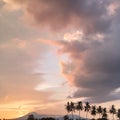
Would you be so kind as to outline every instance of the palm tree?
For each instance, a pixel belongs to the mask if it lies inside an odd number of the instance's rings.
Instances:
[[[117,116],[119,119],[120,120],[120,109],[118,109]]]
[[[86,102],[84,107],[86,112],[86,118],[87,120],[88,113],[90,110],[90,106],[89,102]]]
[[[116,114],[116,110],[114,106],[115,105],[112,105],[110,110],[109,111],[113,116],[113,120],[114,120],[114,115]]]
[[[72,113],[72,120],[74,120],[73,116],[73,112],[75,112],[75,106],[73,102],[71,102],[70,106],[70,110]]]
[[[95,104],[93,107],[92,105],[91,114],[92,115],[94,116],[95,119],[96,112],[97,113]]]
[[[80,114],[80,110],[81,112],[83,110],[83,106],[82,101],[79,101],[77,104],[76,108],[79,112],[79,120],[81,120]]]
[[[71,113],[71,107],[69,102],[68,101],[66,106],[65,104],[65,110],[66,108],[68,115],[70,111]]]
[[[97,109],[97,113],[99,114],[99,120],[100,118],[100,117],[102,114],[103,109],[102,108],[100,105]]]
[[[103,107],[102,118],[107,119],[108,115],[107,114],[107,110],[108,109],[104,108]]]

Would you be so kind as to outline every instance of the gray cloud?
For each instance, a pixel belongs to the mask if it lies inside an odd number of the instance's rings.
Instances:
[[[110,3],[110,1],[108,0],[104,1],[94,0],[91,1],[87,0],[63,0],[50,0],[52,1],[46,0],[22,0],[11,0],[11,4],[15,3],[14,4],[22,7],[25,16],[24,17],[28,18],[27,22],[30,22],[28,21],[32,20],[31,24],[38,26],[43,29],[46,28],[56,31],[68,29],[81,29],[85,32],[88,33],[101,32],[99,33],[107,32],[109,29],[111,22],[111,18],[108,14],[107,8]]]
[[[67,63],[68,68],[64,67],[65,65],[65,63],[61,65],[63,65],[63,72],[68,78],[68,82],[69,80],[69,76],[72,76],[73,79],[74,80],[69,82],[72,82],[73,86],[75,86],[79,89],[73,94],[73,97],[84,97],[88,100],[92,101],[93,102],[102,102],[109,101],[113,100],[120,99],[119,94],[119,92],[114,94],[112,94],[116,89],[120,87],[120,61],[119,48],[120,50],[118,43],[119,45],[119,35],[118,33],[116,38],[116,33],[115,35],[113,30],[108,36],[106,35],[105,34],[106,38],[105,37],[104,42],[97,43],[97,45],[95,41],[92,41],[88,43],[83,42],[82,45],[78,40],[76,45],[80,47],[75,47],[74,45],[76,42],[76,41],[74,41],[70,42],[61,49],[65,52],[63,53],[68,53],[71,61],[72,67],[70,67],[69,63]],[[73,46],[72,48],[71,44],[73,42],[74,42]],[[83,49],[82,49],[83,46],[87,46]],[[71,68],[71,72],[66,72],[70,70]],[[64,48],[66,48],[66,51],[64,51]],[[70,48],[68,47],[69,45],[70,47]]]
[[[73,97],[85,97],[87,101],[88,100],[92,102],[103,102],[120,99],[119,95],[120,93],[119,92],[115,92],[116,89],[120,87],[120,53],[119,55],[120,48],[119,46],[120,42],[119,38],[120,38],[119,32],[120,28],[118,20],[119,18],[118,10],[119,12],[120,10],[119,8],[117,8],[117,12],[115,13],[114,18],[111,25],[110,30],[109,32],[104,34],[103,42],[96,39],[93,40],[93,37],[95,34],[91,36],[84,34],[83,40],[82,41],[78,40],[71,41],[66,44],[62,47],[60,51],[63,51],[63,54],[66,53],[68,54],[71,61],[70,65],[67,63],[62,64],[63,66],[63,71],[64,75],[68,78],[68,83],[69,81],[72,85],[77,87],[77,91],[74,92]],[[77,47],[74,46],[77,44]],[[72,80],[69,78],[72,77]],[[72,67],[70,67],[71,64]],[[71,73],[70,71],[71,68]]]

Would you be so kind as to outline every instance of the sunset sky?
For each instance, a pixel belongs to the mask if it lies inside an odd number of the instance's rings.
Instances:
[[[66,114],[65,108],[64,104],[68,101],[74,100],[76,101],[80,100],[100,104],[107,106],[114,103],[116,107],[120,107],[120,0],[0,0],[0,118],[9,118],[18,117],[33,111],[43,114]]]

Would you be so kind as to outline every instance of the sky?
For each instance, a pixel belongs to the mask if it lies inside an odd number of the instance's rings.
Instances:
[[[76,101],[81,100],[106,106],[110,105],[114,103],[119,108],[120,100],[120,32],[120,1],[118,0],[0,0],[0,117],[9,118],[17,117],[33,111],[43,114],[66,114],[65,105],[67,101],[75,100]]]

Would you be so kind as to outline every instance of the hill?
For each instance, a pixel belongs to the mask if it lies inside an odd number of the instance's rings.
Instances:
[[[35,112],[30,112],[32,113],[29,113],[23,116],[18,118],[10,119],[8,120],[27,120],[27,119],[29,115],[33,115],[35,119],[47,118],[50,117],[54,118],[58,120],[64,120],[64,116],[60,115],[49,115],[39,114]],[[78,119],[80,117],[78,115],[74,115],[74,120]],[[69,115],[69,118],[72,118],[72,115]],[[83,118],[82,118],[82,120],[87,120]]]

